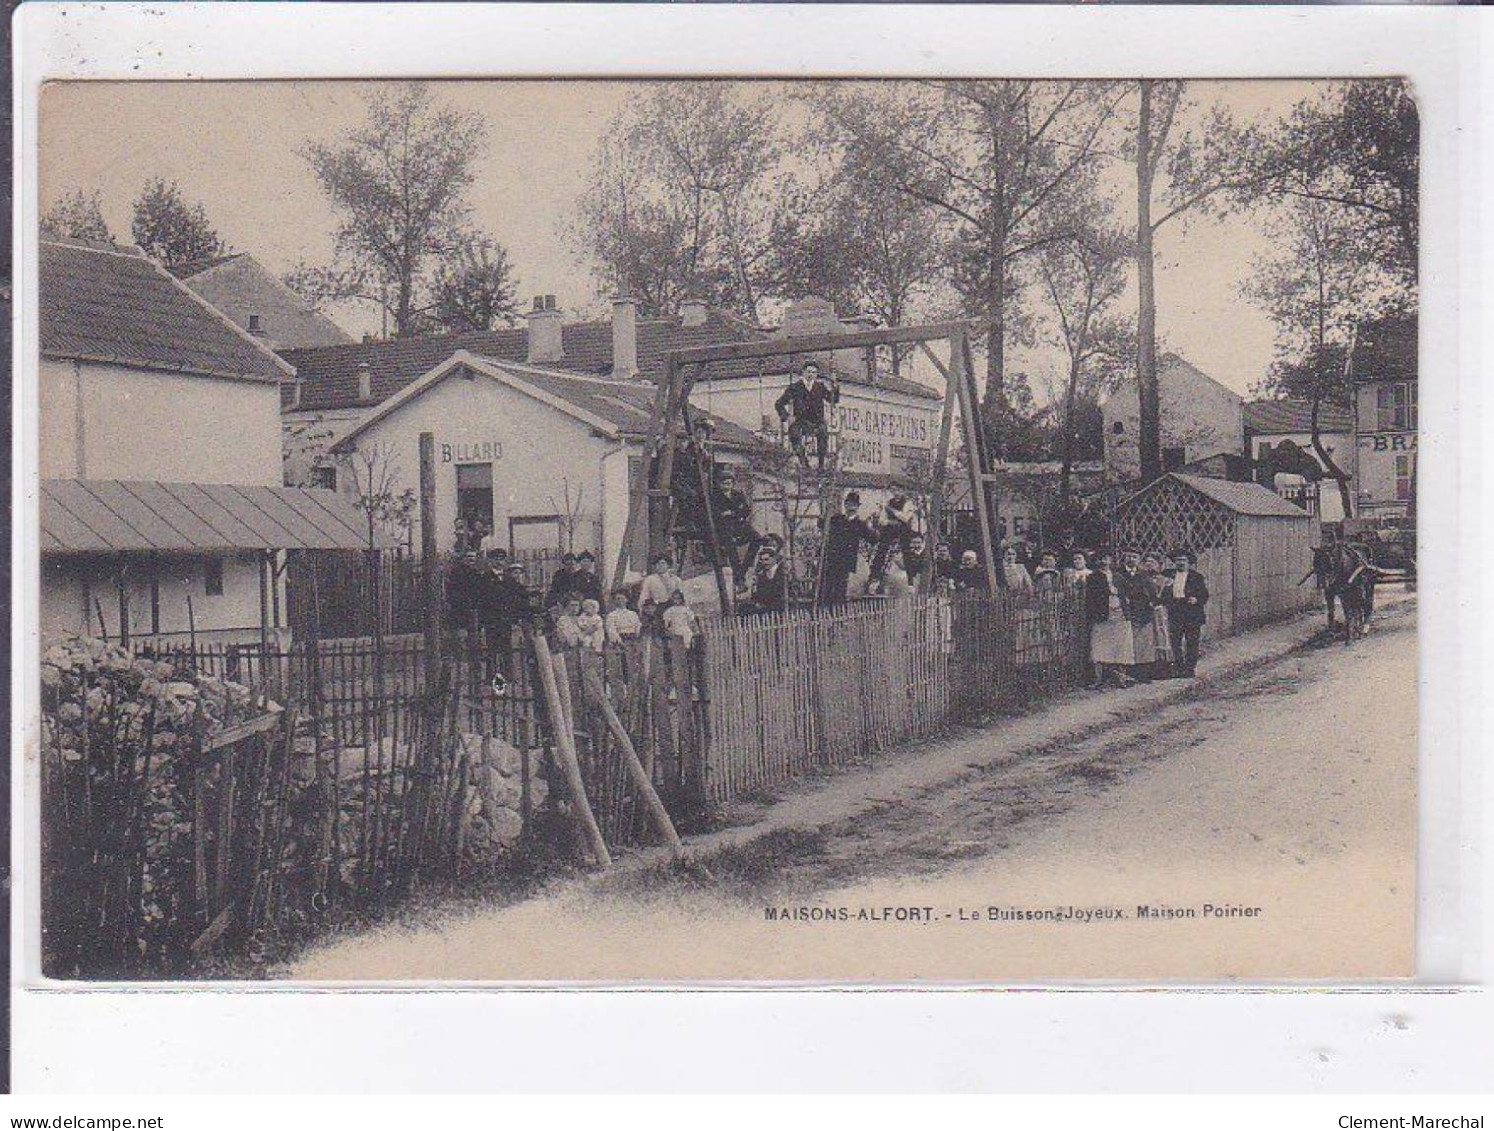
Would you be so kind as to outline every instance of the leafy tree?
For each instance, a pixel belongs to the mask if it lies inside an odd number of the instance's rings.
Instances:
[[[480,237],[470,240],[438,264],[432,286],[433,303],[430,318],[441,329],[452,332],[492,329],[500,325],[513,325],[518,315],[516,285],[505,249],[488,239]]]
[[[939,81],[893,87],[850,84],[824,88],[809,96],[827,130],[835,135],[861,173],[930,208],[947,231],[945,271],[969,313],[985,321],[986,400],[999,401],[1005,394],[1005,349],[1020,318],[1021,292],[1030,277],[1024,270],[1036,252],[1073,234],[1102,159],[1101,139],[1118,103],[1118,88],[1106,82]],[[993,409],[988,419],[1005,420],[1008,414]]]
[[[423,82],[375,91],[367,100],[367,120],[331,143],[313,143],[303,152],[338,218],[334,263],[326,267],[300,265],[287,276],[287,283],[315,305],[352,298],[376,304],[400,337],[418,332],[422,323],[421,295],[433,262],[470,246],[469,210],[463,196],[474,180],[474,167],[485,151],[487,128],[479,116],[438,105]]]
[[[1409,292],[1415,286],[1419,245],[1419,115],[1406,82],[1398,79],[1364,79],[1335,84],[1324,95],[1301,106],[1265,140],[1257,160],[1265,188],[1275,195],[1337,206],[1357,216],[1362,252]]]
[[[172,271],[226,254],[230,250],[211,224],[201,203],[189,204],[183,196],[177,183],[156,178],[146,183],[134,205],[131,231],[135,244]]]
[[[40,231],[47,236],[104,241],[112,241],[112,235],[102,214],[100,194],[98,190],[87,192],[81,189],[76,189],[56,203],[40,220]]]
[[[1352,397],[1346,356],[1360,324],[1396,303],[1400,296],[1395,275],[1386,276],[1377,263],[1364,254],[1366,217],[1359,209],[1316,197],[1292,195],[1267,228],[1279,250],[1256,261],[1254,275],[1243,291],[1268,311],[1277,328],[1278,357],[1265,384],[1265,391],[1307,399],[1311,404],[1311,444],[1319,462],[1338,486],[1345,515],[1352,514],[1349,477],[1323,445],[1319,428],[1323,404],[1348,405]]]
[[[839,311],[869,313],[885,326],[898,326],[908,321],[915,303],[929,292],[936,280],[942,252],[937,219],[931,209],[870,176],[864,168],[844,163],[819,188],[798,188],[787,195],[775,220],[772,235],[776,285],[783,298],[813,294],[829,299]],[[898,375],[906,349],[891,350],[892,372]]]
[[[725,82],[662,83],[632,97],[612,120],[593,158],[592,188],[583,199],[572,240],[596,262],[607,285],[633,295],[647,311],[662,313],[674,310],[685,296],[704,298],[756,322],[769,287],[770,243],[776,172],[781,158],[777,113],[766,96],[747,95]]]

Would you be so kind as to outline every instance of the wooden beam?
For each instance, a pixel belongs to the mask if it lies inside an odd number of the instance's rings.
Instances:
[[[623,587],[629,562],[631,545],[636,537],[639,521],[647,522],[653,490],[650,480],[650,463],[655,445],[660,442],[661,434],[660,425],[667,422],[666,417],[675,364],[673,358],[665,355],[665,371],[658,387],[645,438],[642,459],[642,473],[636,485],[630,485],[631,494],[629,511],[617,561],[614,567],[612,589]],[[646,573],[651,562],[644,562],[642,572]]]
[[[930,520],[926,543],[929,560],[923,575],[925,579],[920,591],[925,591],[933,581],[935,552],[942,539],[943,504],[953,420],[959,397],[957,385],[947,369],[942,365],[925,343],[918,344],[944,376],[946,387],[933,473],[932,497],[930,503]]]
[[[979,432],[980,425],[963,333],[950,337],[951,373],[960,399],[959,404],[965,436],[969,477],[982,542],[980,556],[985,568],[989,592],[996,593],[1000,587],[995,566],[996,548],[993,543],[988,498],[983,477],[985,471],[984,448]]]
[[[421,575],[422,579],[426,689],[437,687],[440,670],[440,579],[436,545],[437,516],[436,509],[435,450],[433,432],[420,432],[419,437],[419,500],[421,527]]]
[[[834,333],[758,341],[739,342],[677,350],[665,355],[682,365],[718,361],[789,356],[796,354],[846,350],[888,344],[940,340],[969,331],[966,322],[950,322],[913,327],[905,327],[840,334]]]

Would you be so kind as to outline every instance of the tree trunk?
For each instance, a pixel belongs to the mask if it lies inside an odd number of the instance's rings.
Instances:
[[[1137,139],[1137,216],[1138,324],[1137,375],[1139,403],[1139,449],[1140,471],[1143,483],[1149,483],[1162,476],[1159,388],[1156,362],[1154,266],[1151,206],[1153,176],[1151,146],[1151,81],[1143,80],[1140,85]]]
[[[1322,443],[1320,431],[1320,409],[1323,397],[1323,387],[1320,381],[1315,389],[1311,409],[1311,442],[1315,454],[1329,476],[1335,480],[1340,494],[1341,504],[1345,518],[1353,518],[1352,499],[1349,477],[1335,462]]]

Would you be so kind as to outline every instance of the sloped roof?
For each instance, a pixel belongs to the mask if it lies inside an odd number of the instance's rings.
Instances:
[[[365,518],[351,501],[331,490],[267,486],[58,479],[42,481],[40,499],[41,548],[45,552],[212,551],[264,549],[367,549]],[[388,537],[376,532],[376,545],[386,548],[394,544]]]
[[[1238,514],[1260,517],[1306,518],[1308,513],[1261,484],[1250,482],[1237,482],[1209,477],[1172,473],[1157,481],[1159,483],[1172,479],[1181,482]]]
[[[423,336],[312,349],[281,350],[281,355],[295,367],[302,386],[299,411],[322,411],[376,405],[417,380],[459,350],[495,360],[530,364],[563,374],[612,377],[612,321],[600,320],[562,326],[562,358],[554,363],[528,363],[528,329],[521,328]],[[678,318],[640,319],[637,324],[638,383],[651,386],[663,377],[665,354],[675,350],[770,338],[770,332],[712,310],[700,325],[684,326]],[[712,364],[705,376],[719,379],[785,372],[793,366],[793,358],[744,359]],[[916,382],[884,376],[878,385],[908,395],[937,399],[940,394]],[[363,400],[358,397],[358,369],[365,361],[369,365],[371,396]]]
[[[1244,404],[1245,427],[1254,434],[1311,434],[1312,406],[1310,400],[1295,398],[1254,400]],[[1349,408],[1325,403],[1319,408],[1319,425],[1321,433],[1347,433],[1353,430],[1353,418]]]
[[[354,339],[326,317],[307,308],[294,292],[250,254],[241,252],[217,258],[176,272],[186,285],[242,327],[248,330],[251,316],[257,316],[267,344],[277,349],[302,348],[351,344]]]
[[[291,367],[137,249],[97,243],[46,238],[40,243],[40,335],[42,356],[200,375],[275,382],[292,373]]]
[[[1169,352],[1160,355],[1157,364],[1160,382],[1170,372],[1182,374],[1207,382],[1222,390],[1237,401],[1244,401],[1239,394],[1205,372],[1175,353]]]
[[[335,441],[335,447],[344,447],[357,436],[443,380],[464,369],[504,383],[573,416],[613,438],[641,439],[647,435],[657,389],[650,384],[568,374],[546,368],[482,357],[467,351],[457,351],[366,415]],[[740,426],[691,406],[696,420],[710,420],[715,444],[746,450],[762,446],[762,440]]]

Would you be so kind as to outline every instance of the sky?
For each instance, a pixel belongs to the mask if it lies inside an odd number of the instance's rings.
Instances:
[[[309,142],[329,141],[363,121],[367,82],[173,82],[51,83],[42,94],[40,170],[41,211],[75,189],[101,192],[104,215],[117,238],[128,240],[132,202],[149,178],[176,180],[189,201],[200,201],[220,234],[235,250],[250,252],[277,274],[304,260],[315,264],[330,261],[335,219],[302,153]],[[605,308],[589,266],[563,237],[586,188],[592,150],[632,83],[589,81],[489,81],[436,83],[441,101],[480,114],[489,127],[489,144],[469,196],[473,222],[507,248],[525,306],[529,295],[555,294],[561,307],[576,316],[599,315]],[[1273,358],[1274,330],[1267,316],[1238,293],[1255,257],[1271,249],[1258,216],[1235,216],[1221,222],[1200,218],[1164,226],[1156,242],[1158,329],[1162,343],[1242,395],[1262,379]],[[1200,103],[1221,102],[1240,118],[1267,120],[1314,93],[1314,84],[1294,81],[1235,81],[1190,84]],[[1016,361],[1030,371],[1040,400],[1044,371],[1056,372],[1061,359],[1045,349]],[[354,334],[378,328],[375,317],[342,311],[333,314]],[[1126,215],[1134,215],[1124,167],[1112,176]],[[1134,289],[1122,301],[1134,310]]]

